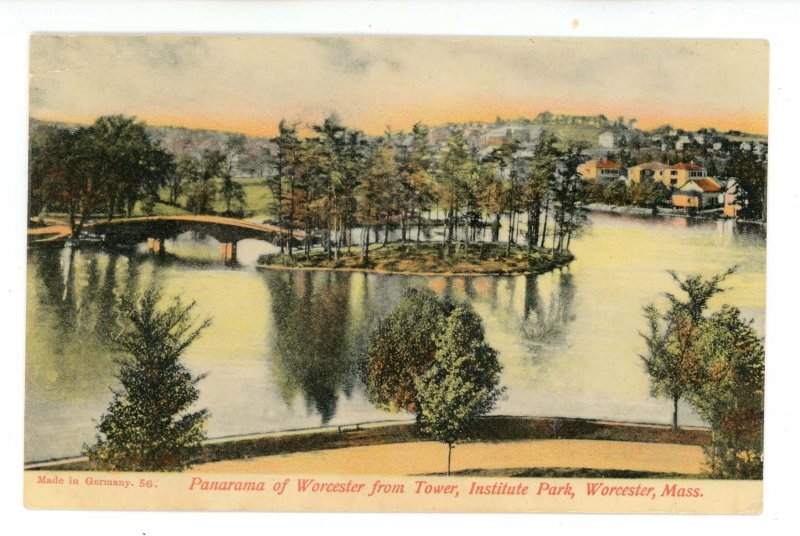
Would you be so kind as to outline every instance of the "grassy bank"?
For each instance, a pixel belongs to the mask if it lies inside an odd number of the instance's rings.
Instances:
[[[474,431],[472,444],[486,443],[490,444],[528,440],[589,440],[701,446],[708,445],[711,437],[710,431],[705,429],[690,429],[672,430],[669,426],[657,425],[620,423],[579,419],[495,416],[482,418]],[[425,440],[415,423],[403,423],[371,427],[349,426],[323,431],[298,432],[209,441],[203,446],[196,463],[201,464],[226,460],[244,460],[253,458],[347,448],[419,442]],[[49,464],[41,469],[56,470],[91,470],[85,459],[74,459]],[[529,470],[523,468],[515,471]]]
[[[703,429],[684,429],[676,431],[667,426],[649,425],[634,425],[578,419],[556,418],[551,419],[524,417],[491,416],[483,418],[472,434],[473,442],[497,442],[539,439],[576,439],[680,444],[685,445],[707,445],[710,440],[710,432]],[[416,424],[410,423],[368,428],[347,427],[339,431],[244,439],[204,445],[200,463],[231,459],[235,459],[332,449],[398,443],[417,442],[426,438],[420,434]]]
[[[307,256],[301,253],[292,256],[277,254],[264,255],[259,258],[258,266],[268,268],[285,268],[371,271],[386,273],[417,274],[485,274],[496,275],[545,273],[568,264],[575,258],[569,252],[552,252],[548,250],[538,249],[528,254],[527,248],[513,245],[507,254],[507,245],[482,243],[445,245],[441,243],[422,242],[417,243],[393,243],[371,247],[368,260],[364,261],[360,248],[355,246],[349,253],[345,248],[340,252],[338,260],[330,259],[324,251],[316,250]]]
[[[450,473],[454,476],[464,476],[488,478],[604,478],[627,479],[664,479],[687,478],[697,478],[697,474],[671,473],[637,470],[578,468],[544,467],[535,467],[533,468],[472,469],[464,470]],[[447,472],[442,473],[434,473],[425,476],[445,476]]]

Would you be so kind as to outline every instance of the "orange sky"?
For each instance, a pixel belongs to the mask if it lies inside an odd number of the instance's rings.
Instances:
[[[335,111],[347,125],[375,134],[389,126],[394,130],[407,130],[417,120],[431,125],[472,120],[482,121],[523,116],[532,118],[542,111],[635,118],[640,128],[652,128],[666,123],[685,129],[709,127],[740,130],[763,134],[767,133],[768,45],[763,41],[701,40],[639,40],[392,38],[234,37],[39,36],[31,38],[30,115],[36,118],[88,123],[103,114],[124,113],[156,125],[172,125],[242,132],[254,135],[274,136],[280,118],[307,124],[321,121],[324,116]]]

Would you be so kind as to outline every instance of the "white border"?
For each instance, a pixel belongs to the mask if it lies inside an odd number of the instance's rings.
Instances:
[[[271,2],[175,1],[171,2],[31,1],[4,0],[0,2],[0,175],[3,186],[2,204],[4,258],[0,288],[5,345],[3,373],[0,377],[2,405],[0,496],[4,526],[13,533],[104,534],[236,534],[244,531],[266,534],[317,532],[324,535],[372,531],[380,534],[437,533],[602,533],[673,535],[677,533],[774,534],[800,534],[800,516],[796,514],[798,476],[797,407],[798,352],[792,336],[799,326],[795,266],[798,224],[791,216],[800,209],[797,145],[800,141],[800,79],[798,66],[800,7],[792,2],[764,1],[687,2],[675,1],[566,1],[562,2],[510,1],[433,2],[429,1],[317,1]],[[35,512],[22,509],[22,450],[24,359],[25,220],[27,131],[27,58],[29,33],[39,31],[47,32],[142,33],[251,33],[500,35],[590,37],[768,38],[771,42],[767,353],[767,449],[764,515],[756,517],[706,516],[422,515],[240,514],[182,513]]]

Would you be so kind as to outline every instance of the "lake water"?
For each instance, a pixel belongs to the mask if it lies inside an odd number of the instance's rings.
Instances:
[[[506,396],[497,406],[496,414],[579,417],[669,424],[671,417],[671,401],[652,398],[639,354],[644,352],[642,307],[651,302],[664,305],[663,292],[678,290],[665,270],[712,275],[738,264],[740,269],[725,282],[730,289],[711,300],[712,310],[727,302],[739,307],[762,335],[765,310],[765,239],[762,230],[728,222],[694,222],[679,218],[656,219],[594,214],[591,228],[571,245],[577,259],[566,269],[538,276],[428,277],[352,273],[256,270],[253,265],[260,254],[278,250],[269,244],[248,240],[239,243],[239,268],[226,268],[219,262],[217,242],[186,235],[166,242],[166,258],[149,256],[144,245],[128,251],[31,249],[28,262],[25,460],[30,461],[78,455],[83,444],[94,442],[96,424],[110,402],[115,366],[106,342],[113,336],[116,298],[128,292],[159,285],[166,297],[177,295],[196,304],[195,313],[214,322],[186,352],[184,361],[194,374],[208,373],[200,384],[199,406],[209,409],[208,437],[213,437],[409,417],[380,411],[369,405],[356,371],[357,356],[364,351],[372,329],[409,287],[427,287],[461,301],[469,301],[483,319],[489,343],[499,351]],[[703,424],[690,408],[680,405],[680,424]]]

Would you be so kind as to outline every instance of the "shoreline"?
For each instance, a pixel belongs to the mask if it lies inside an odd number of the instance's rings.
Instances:
[[[454,256],[444,255],[443,250],[446,246],[438,242],[428,241],[423,242],[394,242],[371,248],[369,260],[365,263],[358,248],[350,252],[342,251],[337,260],[329,259],[323,249],[316,249],[309,255],[298,253],[295,257],[274,253],[260,256],[256,264],[257,269],[332,271],[372,273],[384,275],[428,276],[497,276],[538,275],[568,266],[576,258],[568,251],[553,251],[537,248],[528,253],[527,247],[516,245],[509,252],[505,243],[477,243],[477,250],[470,244],[462,244],[464,251]]]
[[[209,439],[204,442],[195,465],[227,461],[245,460],[251,458],[336,450],[344,448],[399,444],[426,441],[418,432],[414,421],[380,421],[331,426],[321,429],[306,429],[248,434]],[[687,426],[674,431],[669,424],[661,424],[554,417],[498,416],[483,417],[481,426],[475,430],[474,439],[462,445],[530,440],[593,440],[703,446],[711,441],[711,428]],[[25,463],[24,470],[90,470],[86,456],[78,456]]]
[[[452,277],[483,277],[506,276],[520,276],[539,275],[559,269],[567,268],[571,261],[562,265],[543,272],[539,271],[499,272],[435,272],[413,271],[395,271],[372,268],[336,267],[318,267],[286,266],[263,264],[256,264],[255,268],[261,270],[270,270],[281,271],[285,270],[296,271],[327,271],[357,273],[371,273],[383,275],[414,276],[420,276],[429,277],[433,276]]]
[[[758,225],[766,227],[767,222],[755,220],[748,220],[740,218],[733,218],[725,217],[722,213],[718,211],[695,214],[689,214],[685,212],[674,211],[668,208],[663,207],[659,207],[658,212],[654,214],[650,208],[638,207],[630,205],[610,205],[602,203],[591,203],[584,206],[587,211],[592,213],[609,214],[640,217],[645,219],[662,217],[677,218],[683,218],[689,220],[720,221],[731,221],[751,225]]]

